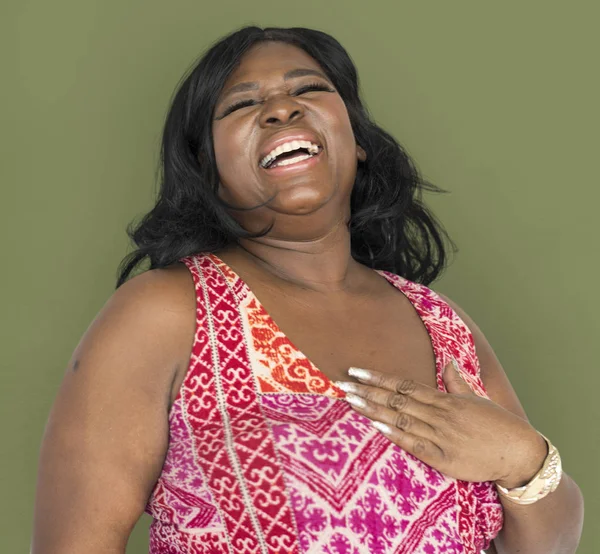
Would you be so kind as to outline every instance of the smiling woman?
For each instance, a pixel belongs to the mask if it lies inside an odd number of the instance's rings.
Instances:
[[[413,163],[394,138],[372,122],[360,99],[357,71],[345,50],[333,37],[315,30],[246,27],[217,42],[201,59],[178,89],[165,125],[162,153],[163,184],[157,205],[130,234],[138,247],[123,263],[119,286],[142,259],[148,258],[151,269],[165,267],[192,253],[217,251],[243,238],[267,236],[271,224],[285,224],[273,218],[275,206],[286,210],[283,189],[306,180],[318,181],[326,170],[331,175],[322,185],[346,186],[346,196],[351,192],[349,225],[353,258],[372,267],[383,268],[423,283],[432,282],[445,266],[447,237],[420,200],[422,190],[439,191],[437,187],[423,181]],[[277,174],[272,164],[265,173],[259,163],[290,134],[316,143],[326,159],[313,167],[318,173],[289,168],[285,182],[271,179]],[[312,189],[307,183],[287,192],[298,202]],[[288,121],[282,126],[276,112],[291,110]],[[312,221],[327,219],[319,213]],[[314,231],[306,227],[306,236],[310,237]],[[252,213],[249,218],[242,217],[245,211]],[[324,187],[315,187],[323,195]],[[349,200],[336,197],[335,202]],[[204,224],[198,224],[199,213]],[[319,144],[328,139],[332,144]]]
[[[116,291],[78,344],[51,415],[42,447],[32,554],[124,552],[131,529],[144,510],[152,515],[151,553],[378,553],[574,552],[581,532],[582,498],[577,485],[562,471],[558,451],[530,423],[493,351],[473,321],[456,305],[427,287],[444,269],[449,239],[420,199],[423,190],[440,190],[425,182],[396,140],[371,121],[360,100],[356,69],[343,47],[332,37],[316,30],[246,27],[215,43],[180,85],[167,118],[162,143],[162,187],[156,205],[130,233],[138,249],[123,261]],[[147,259],[151,269],[129,278],[136,266]]]

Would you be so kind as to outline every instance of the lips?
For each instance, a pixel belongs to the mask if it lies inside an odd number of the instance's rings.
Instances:
[[[322,150],[323,146],[321,141],[317,136],[317,135],[309,131],[297,131],[287,130],[286,132],[274,136],[266,143],[262,145],[257,164],[258,163],[260,166],[260,161],[275,148],[281,144],[294,140],[304,140],[312,142],[318,145]]]

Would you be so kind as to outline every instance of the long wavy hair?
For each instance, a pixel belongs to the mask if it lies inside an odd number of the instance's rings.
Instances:
[[[351,197],[351,216],[349,224],[352,257],[371,268],[391,271],[413,281],[428,284],[435,280],[447,265],[448,249],[455,250],[455,246],[439,223],[422,201],[422,191],[443,192],[440,188],[423,180],[411,158],[393,137],[372,121],[360,98],[357,71],[348,53],[336,39],[321,31],[300,27],[288,28],[247,26],[233,32],[212,45],[182,80],[175,93],[164,125],[160,159],[160,188],[155,206],[137,223],[130,223],[126,231],[137,247],[121,261],[118,272],[117,289],[140,263],[149,260],[149,269],[166,267],[183,257],[203,252],[217,252],[240,239],[264,236],[268,230],[253,234],[245,230],[228,212],[227,207],[217,194],[219,180],[214,152],[211,125],[218,97],[227,79],[250,47],[263,41],[278,41],[294,45],[304,50],[319,63],[345,102],[356,141],[367,152],[367,161],[359,163]]]

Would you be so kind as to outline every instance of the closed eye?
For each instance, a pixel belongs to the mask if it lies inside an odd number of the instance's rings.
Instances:
[[[310,90],[318,90],[330,92],[335,92],[335,90],[328,86],[321,83],[311,83],[301,87],[293,94],[299,95],[309,91]]]
[[[256,102],[253,100],[243,100],[232,105],[226,109],[222,115],[217,119],[221,119],[223,118],[234,111],[235,111],[241,108],[253,105]]]
[[[293,93],[294,97],[300,95],[310,91],[318,91],[335,92],[335,89],[321,83],[310,83],[301,87]],[[253,105],[256,103],[254,100],[242,100],[228,107],[221,116],[216,119],[221,119],[225,117],[229,114],[239,109]]]

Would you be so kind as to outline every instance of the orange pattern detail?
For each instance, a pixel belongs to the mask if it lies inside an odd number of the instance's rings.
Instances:
[[[255,365],[257,381],[261,393],[284,392],[306,393],[321,394],[336,398],[343,398],[346,394],[334,385],[314,364],[299,351],[283,333],[253,295],[248,295],[244,311],[255,354],[258,359]]]

